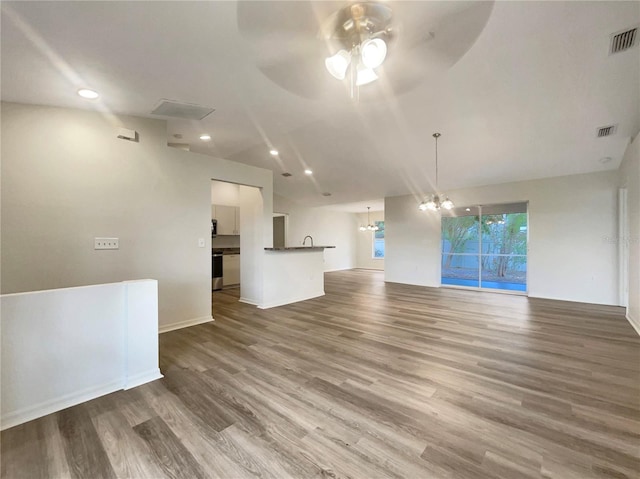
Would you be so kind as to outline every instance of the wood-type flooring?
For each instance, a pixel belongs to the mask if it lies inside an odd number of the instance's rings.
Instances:
[[[160,335],[161,369],[165,378],[128,391],[120,391],[2,432],[2,478],[292,478],[462,478],[541,478],[574,479],[640,477],[640,339],[625,319],[622,308],[537,299],[518,296],[384,283],[382,272],[352,270],[326,274],[326,296],[264,311],[238,302],[238,289],[214,293],[214,322]]]

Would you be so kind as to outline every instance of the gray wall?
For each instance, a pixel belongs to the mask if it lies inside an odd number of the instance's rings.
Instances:
[[[617,194],[618,180],[616,171],[504,184],[447,192],[458,206],[529,201],[529,237],[528,284],[530,296],[603,304],[618,304],[617,247],[613,239],[617,234]],[[386,242],[385,281],[432,286],[440,286],[440,215],[417,210],[420,199],[413,196],[385,198],[385,230]]]
[[[249,227],[245,232],[252,237],[252,248],[243,251],[244,258],[257,275],[262,275],[262,247],[271,245],[272,237],[272,171],[166,147],[166,122],[125,116],[112,117],[89,111],[7,103],[2,103],[1,288],[3,293],[30,291],[144,278],[159,280],[160,326],[200,320],[211,316],[211,287],[210,228],[211,178],[260,187],[261,216],[254,231]],[[94,251],[93,237],[120,237],[120,250]],[[115,138],[117,125],[138,130],[139,143]],[[261,301],[261,276],[248,293],[257,304]],[[198,238],[205,238],[206,247],[198,248]]]

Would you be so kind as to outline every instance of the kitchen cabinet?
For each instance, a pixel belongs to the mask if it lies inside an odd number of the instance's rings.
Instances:
[[[240,284],[240,254],[229,254],[223,256],[223,286],[234,285]]]
[[[212,212],[215,212],[215,218],[217,221],[217,235],[240,235],[239,220],[239,207],[220,205],[212,205]]]

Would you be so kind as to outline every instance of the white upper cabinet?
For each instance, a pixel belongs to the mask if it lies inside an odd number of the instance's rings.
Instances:
[[[238,208],[233,206],[215,205],[216,218],[217,222],[217,235],[238,235],[239,232],[236,226],[236,220]]]

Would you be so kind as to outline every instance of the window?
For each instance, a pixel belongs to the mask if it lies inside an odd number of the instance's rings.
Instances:
[[[384,221],[375,221],[374,224],[380,228],[376,231],[374,231],[373,238],[373,252],[372,257],[375,259],[384,259],[385,255],[384,225]]]
[[[443,212],[442,221],[442,245],[441,284],[486,289],[495,289],[526,292],[527,252],[527,203],[516,204],[494,205],[478,207],[458,208],[449,212]]]

